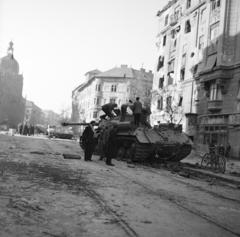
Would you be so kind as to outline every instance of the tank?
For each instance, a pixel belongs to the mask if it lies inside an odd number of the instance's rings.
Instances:
[[[152,127],[146,121],[142,121],[140,126],[136,127],[133,122],[133,116],[128,115],[124,121],[120,121],[119,116],[111,120],[105,120],[100,122],[98,130],[104,133],[116,127],[117,129],[115,146],[113,148],[112,146],[114,157],[111,158],[117,158],[129,160],[136,162],[177,162],[183,159],[190,154],[192,147],[192,143],[188,136],[181,131],[177,125],[177,127],[173,124],[163,124],[158,126]],[[98,143],[96,154],[98,150],[103,150],[102,143]],[[106,126],[109,130],[105,130]]]

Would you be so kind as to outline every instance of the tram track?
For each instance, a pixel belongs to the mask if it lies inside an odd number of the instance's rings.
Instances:
[[[191,206],[191,207],[185,204],[180,200],[184,197],[180,196],[177,196],[163,189],[159,189],[156,191],[150,188],[144,183],[121,173],[121,172],[115,169],[112,171],[119,175],[128,180],[131,179],[131,180],[134,184],[138,185],[144,189],[150,194],[159,197],[164,200],[168,201],[174,204],[180,208],[204,220],[236,236],[240,237],[240,233],[237,232],[232,230],[231,228],[220,223],[208,215],[201,211]]]

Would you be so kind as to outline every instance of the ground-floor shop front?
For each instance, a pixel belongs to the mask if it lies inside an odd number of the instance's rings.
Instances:
[[[233,158],[240,159],[240,112],[235,114],[231,114],[211,115],[206,115],[198,116],[198,126],[197,139],[196,143],[201,146],[207,146],[210,144],[218,145],[218,146],[222,145],[226,150],[229,145],[231,146],[230,155]]]

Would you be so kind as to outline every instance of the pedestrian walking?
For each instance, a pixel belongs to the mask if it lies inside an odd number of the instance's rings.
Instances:
[[[134,120],[134,124],[137,126],[141,125],[140,124],[140,120],[142,112],[142,103],[140,102],[140,98],[138,97],[137,96],[136,100],[133,105],[133,110]]]
[[[91,161],[92,155],[94,151],[95,142],[94,135],[94,130],[93,126],[95,125],[95,121],[91,121],[89,125],[85,128],[82,137],[82,142],[84,150],[84,160],[87,161]]]

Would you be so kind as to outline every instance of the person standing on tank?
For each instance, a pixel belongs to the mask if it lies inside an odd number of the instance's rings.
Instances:
[[[130,106],[134,103],[130,100],[129,99],[128,103],[122,104],[121,107],[121,116],[120,121],[125,121],[126,116],[127,112],[127,108],[129,107],[130,109]]]
[[[133,110],[134,120],[134,124],[137,126],[141,125],[140,124],[140,120],[142,112],[142,103],[140,102],[140,98],[138,97],[137,96],[136,100],[133,105]]]
[[[87,161],[91,161],[92,155],[94,151],[95,142],[94,135],[94,129],[95,121],[91,121],[89,125],[85,128],[82,137],[82,141],[84,149],[84,160]]]

